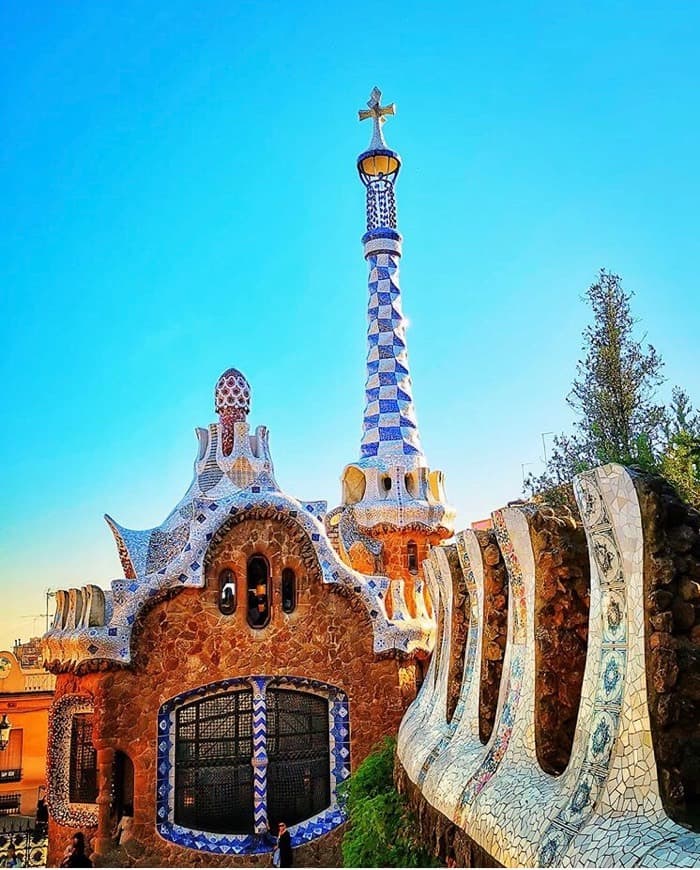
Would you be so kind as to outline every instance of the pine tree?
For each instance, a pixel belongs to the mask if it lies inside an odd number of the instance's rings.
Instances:
[[[662,374],[663,362],[655,349],[634,338],[635,321],[630,310],[631,293],[622,288],[619,276],[602,269],[597,280],[588,290],[586,296],[592,308],[593,322],[583,332],[583,358],[577,363],[577,375],[566,401],[578,414],[572,436],[559,435],[555,438],[552,453],[544,473],[538,477],[529,476],[525,487],[535,494],[569,482],[576,473],[607,462],[617,462],[651,471],[656,469],[664,441],[665,407],[655,402],[655,391],[664,380]]]

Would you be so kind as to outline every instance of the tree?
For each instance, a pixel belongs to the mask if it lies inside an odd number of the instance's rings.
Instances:
[[[664,406],[655,402],[655,391],[664,380],[662,374],[663,362],[655,349],[634,337],[635,320],[630,311],[631,293],[622,288],[619,276],[601,269],[598,279],[588,290],[586,296],[592,308],[593,322],[583,332],[583,358],[577,363],[577,374],[567,401],[578,415],[572,436],[559,435],[554,440],[552,453],[544,473],[537,477],[530,475],[525,486],[534,495],[568,483],[575,474],[600,464],[615,462],[651,471],[656,469],[664,441],[666,414]]]
[[[675,487],[679,495],[691,505],[700,508],[700,415],[693,409],[688,396],[681,388],[674,388],[666,426],[666,442],[660,464],[660,471]]]

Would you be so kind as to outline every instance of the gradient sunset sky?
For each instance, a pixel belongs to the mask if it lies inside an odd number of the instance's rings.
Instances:
[[[384,131],[404,162],[396,193],[404,250],[401,281],[418,420],[429,463],[444,472],[461,528],[521,494],[523,472],[541,470],[542,436],[571,426],[566,402],[588,316],[582,295],[602,265],[621,274],[644,332],[666,360],[664,399],[678,383],[700,404],[698,268],[700,4],[654,2],[425,3],[227,2],[15,2],[0,9],[0,257],[4,494],[0,508],[1,648],[43,630],[44,590],[95,582],[105,587],[122,572],[103,512],[134,529],[158,525],[187,488],[196,449],[193,428],[213,421],[213,385],[224,368],[238,366],[253,386],[251,425],[269,425],[278,482],[291,495],[338,504],[340,472],[359,452],[364,393],[366,274],[360,242],[364,227],[364,197],[354,164],[372,132],[356,118],[375,84],[399,109]]]

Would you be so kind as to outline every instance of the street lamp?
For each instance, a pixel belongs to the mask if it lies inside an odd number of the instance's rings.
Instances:
[[[7,718],[7,714],[3,714],[2,719],[0,722],[0,751],[4,751],[8,745],[12,726],[10,722]]]

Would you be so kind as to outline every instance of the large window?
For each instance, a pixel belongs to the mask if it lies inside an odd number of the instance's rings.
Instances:
[[[202,700],[182,708],[177,713],[176,740],[175,822],[186,827],[221,833],[253,833],[253,769],[251,763],[253,752],[252,705],[252,690],[236,692]]]
[[[325,699],[308,693],[270,688],[267,693],[268,817],[273,828],[280,821],[293,825],[318,813],[330,804],[330,784],[328,704]]]
[[[22,780],[22,764],[23,730],[21,729],[13,728],[10,733],[8,745],[0,754],[0,783],[9,782],[16,782]]]
[[[219,834],[251,834],[260,829],[260,807],[267,806],[267,820],[272,830],[280,820],[291,826],[317,815],[331,805],[331,760],[329,748],[329,698],[307,692],[266,686],[263,677],[254,697],[252,689],[246,686],[195,700],[175,710],[174,823],[185,828]],[[261,764],[266,775],[261,776]]]
[[[69,797],[70,803],[94,803],[98,795],[96,769],[96,751],[92,742],[93,713],[75,713],[72,718],[70,744],[70,776]]]

